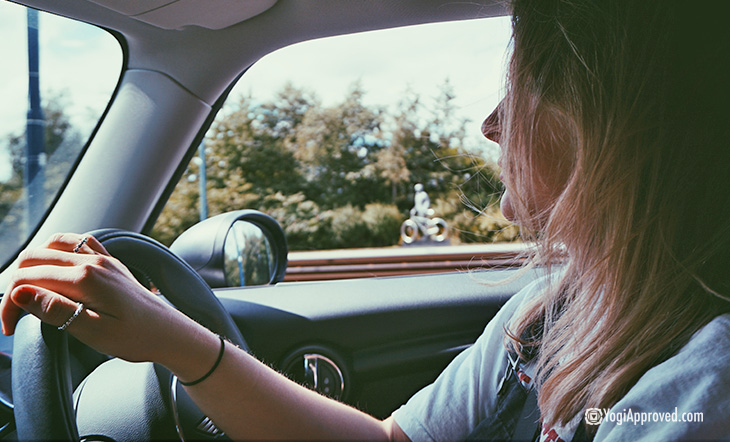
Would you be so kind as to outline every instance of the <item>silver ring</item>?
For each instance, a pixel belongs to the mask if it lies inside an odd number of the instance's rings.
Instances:
[[[84,308],[84,304],[82,303],[78,303],[78,305],[75,311],[67,321],[62,325],[58,327],[58,331],[63,331],[80,315]]]
[[[87,242],[89,238],[87,237],[85,237],[74,247],[73,252],[74,253],[78,253],[83,245]]]

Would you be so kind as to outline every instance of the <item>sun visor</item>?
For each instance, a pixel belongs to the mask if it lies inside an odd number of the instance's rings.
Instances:
[[[174,1],[168,0],[93,0],[93,2],[156,27],[169,30],[181,29],[187,26],[197,26],[213,30],[222,29],[249,19],[269,9],[275,4],[277,0],[178,0]]]

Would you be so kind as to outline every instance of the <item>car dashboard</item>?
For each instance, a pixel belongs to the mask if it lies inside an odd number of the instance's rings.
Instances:
[[[222,288],[214,292],[240,329],[254,355],[291,378],[320,392],[357,407],[379,418],[385,418],[419,389],[430,383],[457,354],[471,345],[481,333],[489,320],[509,298],[537,276],[536,272],[513,269],[502,269],[413,276],[404,276],[316,282],[284,283],[260,287]],[[1,337],[0,342],[0,437],[8,437],[13,431],[10,362],[12,352],[12,337]],[[79,386],[85,373],[108,359],[71,339],[71,352],[75,361],[74,385]]]

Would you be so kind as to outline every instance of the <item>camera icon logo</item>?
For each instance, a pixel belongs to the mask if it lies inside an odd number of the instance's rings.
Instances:
[[[603,418],[603,414],[600,408],[588,408],[585,412],[585,422],[589,425],[598,425],[602,422]]]

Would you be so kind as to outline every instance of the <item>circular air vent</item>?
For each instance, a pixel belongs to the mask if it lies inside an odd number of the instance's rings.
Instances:
[[[285,372],[294,380],[322,394],[338,400],[342,400],[346,392],[346,373],[341,366],[336,363],[334,358],[329,351],[324,351],[320,348],[309,348],[298,350],[287,357],[282,365]]]

